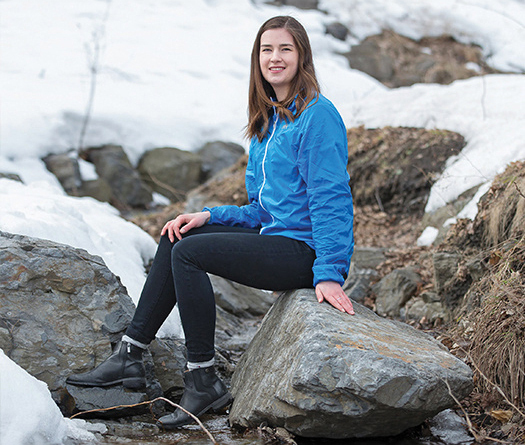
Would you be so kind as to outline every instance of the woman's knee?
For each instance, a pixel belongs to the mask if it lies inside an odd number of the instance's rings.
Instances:
[[[194,259],[193,253],[195,249],[195,237],[186,237],[181,240],[176,242],[173,246],[171,250],[171,259],[173,267],[182,263],[192,262]]]

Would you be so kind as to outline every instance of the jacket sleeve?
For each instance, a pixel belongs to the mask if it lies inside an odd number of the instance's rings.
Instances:
[[[245,183],[249,201],[248,205],[241,206],[229,205],[218,206],[210,208],[206,206],[202,211],[210,211],[211,216],[208,224],[214,224],[230,226],[237,226],[256,229],[261,228],[261,223],[259,211],[258,195],[252,157],[249,156],[245,177]]]
[[[301,175],[306,184],[313,239],[316,256],[313,268],[314,278],[314,286],[323,281],[335,281],[342,285],[347,277],[354,246],[353,227],[353,204],[347,171],[348,153],[346,129],[340,115],[334,107],[322,104],[318,107],[314,107],[306,117],[300,138],[298,153],[298,166]]]

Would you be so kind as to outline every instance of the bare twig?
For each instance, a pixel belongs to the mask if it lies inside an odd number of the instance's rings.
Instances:
[[[470,353],[461,348],[467,355],[472,364],[483,379],[497,390],[504,399],[506,403],[512,407],[518,413],[525,419],[525,414],[512,402],[509,399],[498,385],[492,382],[480,369],[472,357]]]
[[[469,351],[468,351],[461,346],[457,348],[464,353],[468,358],[472,364],[472,365],[484,380],[496,389],[500,395],[504,398],[505,402],[510,406],[520,415],[525,419],[525,413],[518,408],[515,404],[511,402],[502,389],[496,384],[489,379],[481,370],[476,363]],[[449,339],[454,340],[453,338],[447,336]],[[447,385],[448,387],[448,382]],[[452,394],[451,395],[453,398]]]
[[[523,198],[525,198],[525,195],[521,190],[516,182],[513,183],[519,195]]]
[[[511,442],[507,442],[502,440],[490,437],[491,436],[482,435],[475,429],[472,423],[468,414],[458,399],[454,395],[448,382],[446,379],[442,379],[445,384],[446,384],[449,394],[459,407],[463,413],[469,430],[473,437],[475,438],[476,442],[480,442],[486,440],[494,441],[495,442],[505,444],[512,444]]]
[[[374,194],[378,205],[381,212],[385,212],[383,204],[381,198],[379,194],[379,191],[376,187]]]
[[[477,432],[472,423],[468,414],[460,402],[455,396],[452,391],[451,387],[446,379],[442,379],[445,384],[447,387],[449,394],[459,407],[463,413],[469,430],[472,435],[475,439],[477,441],[481,440],[481,435]]]
[[[87,414],[85,413],[103,412],[115,409],[124,408],[129,408],[147,405],[151,406],[154,402],[161,401],[167,402],[176,408],[180,409],[194,419],[208,436],[214,444],[218,445],[218,442],[214,438],[211,433],[207,430],[199,419],[193,414],[181,406],[173,402],[166,398],[162,397],[158,397],[153,400],[130,405],[121,405],[105,408],[89,410],[77,413],[69,417],[72,419],[80,415]]]
[[[79,137],[78,148],[79,153],[84,147],[84,141],[91,118],[97,83],[97,77],[100,69],[99,62],[101,50],[101,41],[105,33],[105,28],[109,15],[111,0],[107,0],[107,7],[100,26],[92,32],[92,52],[90,55],[90,46],[86,43],[86,50],[88,57],[89,70],[91,75],[90,82],[90,90],[85,112]]]

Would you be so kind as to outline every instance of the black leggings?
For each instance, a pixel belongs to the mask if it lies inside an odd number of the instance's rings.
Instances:
[[[282,236],[260,235],[258,230],[215,225],[206,225],[189,231],[180,242],[171,243],[166,234],[161,238],[154,261],[146,281],[133,319],[125,334],[138,341],[147,344],[151,342],[177,302],[185,335],[189,362],[199,362],[211,360],[214,356],[214,345],[216,310],[213,290],[207,272],[255,288],[278,291],[299,288],[310,288],[314,285],[312,268],[316,253],[306,243]]]

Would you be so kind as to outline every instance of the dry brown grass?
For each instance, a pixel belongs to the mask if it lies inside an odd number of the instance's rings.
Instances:
[[[470,354],[480,370],[493,384],[484,379],[479,379],[479,384],[484,391],[493,395],[496,400],[500,395],[494,384],[501,389],[507,398],[517,406],[522,406],[525,402],[525,242],[525,238],[515,241],[513,246],[505,251],[500,250],[497,256],[492,257],[491,271],[470,291],[482,294],[481,307],[470,315],[473,329],[473,334],[471,339]]]
[[[485,205],[483,210],[485,233],[485,239],[488,243],[488,247],[494,247],[506,242],[506,240],[520,238],[525,234],[525,162],[516,162],[509,165],[505,172],[496,178],[490,191],[484,200],[491,205]]]

